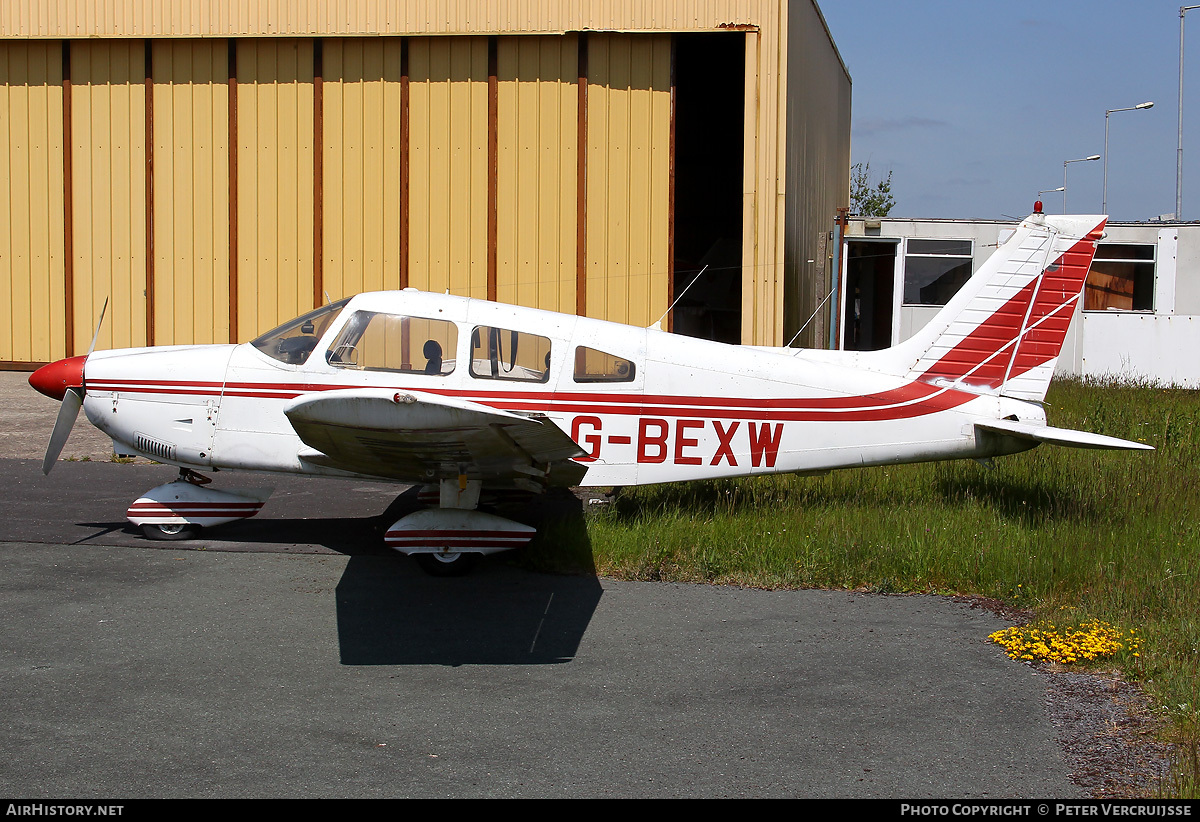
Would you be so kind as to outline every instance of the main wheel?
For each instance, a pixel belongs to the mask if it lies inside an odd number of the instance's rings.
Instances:
[[[162,540],[166,541],[185,540],[194,538],[200,530],[200,526],[188,524],[176,523],[172,524],[144,524],[140,527],[145,537],[154,540]]]
[[[440,577],[461,576],[467,574],[476,563],[480,555],[477,553],[447,552],[445,553],[419,553],[414,555],[419,566],[428,574]]]

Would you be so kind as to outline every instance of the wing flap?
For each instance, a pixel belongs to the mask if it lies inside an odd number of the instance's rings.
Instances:
[[[1155,450],[1152,446],[1145,444],[1103,435],[1069,429],[1064,429],[1019,422],[1014,420],[992,419],[974,422],[974,428],[1037,443],[1048,443],[1067,447],[1114,450]]]
[[[383,389],[348,389],[301,396],[283,410],[302,441],[320,454],[306,453],[304,459],[333,468],[415,482],[465,473],[473,478],[510,479],[518,475],[540,474],[548,476],[551,468],[586,452],[547,418],[521,415],[451,397],[418,392]],[[557,472],[554,476],[574,476],[575,472]]]

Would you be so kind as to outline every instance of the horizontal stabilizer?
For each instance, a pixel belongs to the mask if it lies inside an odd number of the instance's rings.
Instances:
[[[998,419],[975,421],[974,426],[978,429],[1038,443],[1048,443],[1067,447],[1115,450],[1155,450],[1150,445],[1092,433],[1025,423],[1012,420]]]

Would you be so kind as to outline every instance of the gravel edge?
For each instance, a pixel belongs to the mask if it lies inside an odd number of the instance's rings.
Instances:
[[[1047,679],[1046,709],[1069,769],[1068,778],[1092,799],[1160,798],[1167,795],[1174,746],[1161,740],[1162,723],[1153,715],[1150,698],[1138,686],[1125,680],[1115,671],[1078,673],[1053,664],[1022,662]],[[1033,614],[998,600],[979,597],[957,598],[975,608],[982,608],[1018,625],[1028,623]]]

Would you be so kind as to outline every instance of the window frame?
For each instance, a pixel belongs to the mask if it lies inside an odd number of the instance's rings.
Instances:
[[[975,240],[971,238],[960,238],[910,237],[905,239],[900,272],[900,304],[905,307],[930,307],[939,308],[945,305],[974,274],[975,260]],[[963,264],[967,266],[966,277],[946,298],[945,302],[911,302],[907,299],[908,283],[908,264],[909,258],[933,260],[959,260],[959,263],[928,283],[926,287],[934,284],[942,277]],[[965,243],[968,249],[967,253],[949,253],[915,252],[910,250],[913,242],[922,243]]]
[[[355,370],[376,373],[403,374],[407,376],[425,376],[444,379],[455,372],[457,364],[457,348],[461,330],[458,323],[450,319],[420,316],[363,308],[359,308],[352,312],[324,352],[326,365],[338,370]],[[387,322],[396,322],[405,336],[411,334],[408,324],[413,321],[441,324],[452,328],[453,338],[449,353],[443,348],[441,368],[436,374],[426,371],[428,359],[421,350],[420,357],[426,360],[426,365],[418,368],[411,361],[408,368],[392,368],[384,366],[334,361],[335,352],[347,347],[356,350],[373,322],[381,317]],[[367,317],[366,321],[352,342],[346,342],[346,336],[359,317]],[[408,343],[410,360],[413,352],[413,341],[409,338]],[[421,342],[422,347],[429,338],[422,334],[416,338],[427,338]],[[450,364],[449,370],[444,370],[448,360]]]
[[[350,298],[345,298],[316,308],[261,334],[250,341],[250,345],[261,354],[278,363],[297,368],[307,365],[323,338],[340,320]],[[310,326],[312,331],[306,331],[304,326]]]
[[[603,350],[583,345],[576,345],[573,358],[572,377],[574,382],[580,384],[613,383],[626,383],[636,381],[637,365],[635,361]],[[624,375],[606,375],[580,376],[579,370],[582,354],[585,361],[589,351],[610,359],[615,360],[628,364],[630,370]]]
[[[1155,294],[1159,260],[1158,243],[1136,242],[1110,242],[1097,242],[1097,247],[1085,279],[1082,297],[1082,310],[1089,313],[1153,314],[1155,310],[1156,294]],[[1094,267],[1098,264],[1125,264],[1134,269],[1133,286],[1130,296],[1131,307],[1127,308],[1114,306],[1088,307],[1088,299]],[[1101,253],[1103,247],[1121,247],[1141,249],[1149,249],[1150,253],[1148,258],[1134,257],[1104,257]],[[1136,271],[1139,267],[1148,267],[1148,282],[1143,283],[1143,294],[1148,296],[1148,306],[1138,307],[1135,302],[1139,292]]]
[[[531,384],[545,384],[549,382],[552,365],[553,340],[549,337],[516,328],[508,328],[481,323],[473,326],[469,338],[469,361],[468,372],[473,379],[491,380]],[[514,359],[508,371],[504,371],[504,362],[503,351],[499,351],[497,374],[476,372],[476,346],[475,342],[477,333],[482,343],[482,335],[485,330],[492,330],[502,334],[515,334],[546,342],[546,357],[549,362],[537,378],[511,375],[519,369],[526,374],[535,373],[529,367],[520,365]],[[492,358],[489,356],[480,361],[490,363]],[[503,335],[498,346],[502,349]]]

